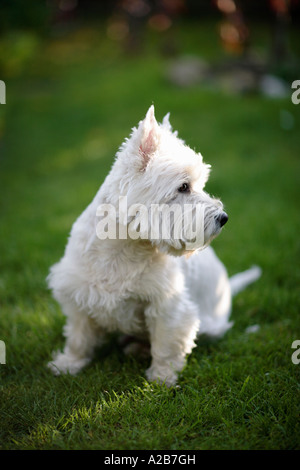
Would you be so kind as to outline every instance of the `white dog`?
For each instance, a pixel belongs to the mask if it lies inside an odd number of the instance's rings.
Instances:
[[[259,277],[261,269],[254,267],[229,279],[225,268],[208,245],[213,238],[219,234],[228,217],[221,202],[210,197],[203,189],[209,175],[210,167],[203,162],[202,156],[189,148],[172,131],[168,115],[158,125],[151,105],[146,116],[120,148],[115,163],[92,202],[74,224],[64,255],[60,262],[52,267],[48,277],[49,285],[67,318],[65,329],[66,344],[64,350],[56,355],[49,366],[55,374],[64,373],[76,374],[91,360],[95,347],[102,344],[107,332],[118,331],[150,340],[152,363],[146,373],[148,380],[163,382],[169,386],[176,382],[178,372],[182,370],[186,357],[195,345],[194,341],[200,332],[215,336],[221,335],[230,328],[231,296]],[[180,210],[168,211],[160,210],[171,207]],[[104,213],[110,214],[104,219]]]

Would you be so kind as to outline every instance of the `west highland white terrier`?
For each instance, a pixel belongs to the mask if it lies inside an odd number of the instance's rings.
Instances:
[[[64,332],[66,343],[64,350],[55,355],[49,366],[55,374],[65,373],[76,374],[92,359],[94,349],[103,343],[108,332],[118,331],[149,341],[152,361],[146,373],[148,380],[173,385],[185,363],[186,356],[192,351],[198,334],[203,333],[213,336],[223,335],[232,325],[230,319],[232,296],[260,276],[260,268],[254,267],[229,279],[225,268],[208,244],[217,236],[228,219],[221,202],[203,191],[211,167],[204,163],[200,153],[196,153],[172,132],[168,114],[158,125],[151,105],[145,117],[121,146],[111,170],[92,202],[73,225],[63,258],[51,268],[48,283],[67,318]]]

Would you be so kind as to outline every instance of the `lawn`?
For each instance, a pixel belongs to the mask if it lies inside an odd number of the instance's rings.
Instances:
[[[1,189],[0,262],[0,339],[6,344],[6,364],[0,365],[0,449],[166,449],[170,450],[203,449],[300,449],[299,405],[299,365],[292,363],[292,342],[300,338],[300,221],[299,216],[300,176],[300,106],[293,105],[290,98],[271,99],[258,95],[236,95],[197,85],[182,90],[169,83],[165,76],[166,59],[156,51],[160,40],[149,35],[143,54],[129,57],[120,53],[119,46],[105,38],[103,25],[80,27],[66,34],[38,42],[31,56],[18,75],[8,68],[6,105],[0,105],[0,185]],[[200,151],[213,169],[207,190],[224,201],[230,219],[220,237],[213,242],[214,248],[227,267],[230,275],[257,263],[263,268],[262,278],[234,299],[232,318],[234,326],[222,339],[214,342],[202,339],[191,354],[175,388],[170,389],[147,382],[144,373],[149,360],[125,357],[113,338],[82,373],[75,377],[67,376],[53,377],[46,366],[52,352],[63,346],[62,328],[65,319],[47,288],[45,280],[50,266],[61,257],[72,223],[92,199],[111,166],[116,150],[153,102],[159,120],[170,110],[172,125],[191,147]],[[184,24],[177,30],[177,39],[184,53],[197,53],[208,59],[223,56],[214,28],[210,25]],[[293,128],[285,129],[281,124],[283,112],[293,117]],[[265,38],[262,27],[257,37],[259,45]],[[246,328],[259,324],[257,332],[247,333]]]

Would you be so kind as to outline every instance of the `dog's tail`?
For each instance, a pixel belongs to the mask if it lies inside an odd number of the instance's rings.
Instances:
[[[247,270],[237,274],[233,276],[229,279],[231,288],[232,296],[233,296],[240,292],[241,291],[250,284],[257,280],[261,275],[262,271],[260,267],[256,266],[252,266],[251,268]]]

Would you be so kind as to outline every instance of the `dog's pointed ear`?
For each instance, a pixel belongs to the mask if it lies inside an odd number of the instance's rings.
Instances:
[[[177,138],[178,132],[176,131],[172,132],[172,126],[171,126],[169,118],[170,118],[170,113],[167,113],[164,117],[162,122],[162,126],[167,130],[174,134]]]
[[[142,121],[140,123],[138,131],[140,132],[140,138],[139,153],[143,160],[143,169],[145,169],[149,162],[151,158],[155,153],[158,148],[159,144],[160,133],[158,124],[155,118],[154,111],[154,106],[152,105],[147,112],[145,119]]]
[[[163,127],[170,131],[172,131],[172,127],[169,120],[170,116],[170,112],[168,112],[164,117],[162,123]]]

